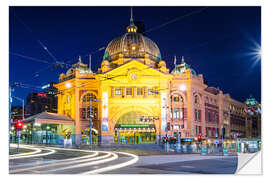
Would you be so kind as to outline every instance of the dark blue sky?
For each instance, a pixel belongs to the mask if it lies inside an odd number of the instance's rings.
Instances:
[[[240,101],[244,101],[250,95],[254,96],[257,100],[261,101],[261,61],[254,61],[254,55],[248,55],[256,46],[254,42],[261,44],[261,7],[209,7],[201,12],[181,19],[165,26],[146,33],[146,36],[156,42],[160,49],[162,57],[166,62],[171,71],[173,67],[173,56],[176,55],[180,64],[181,56],[184,56],[187,63],[191,65],[196,72],[204,75],[208,82],[209,86],[219,87],[224,93],[228,93],[234,98]],[[129,23],[130,15],[130,7],[10,7],[10,46],[10,52],[19,54],[39,59],[53,63],[54,59],[42,47],[38,40],[47,47],[49,51],[59,61],[69,61],[76,62],[79,55],[85,55],[101,47],[106,46],[113,39],[121,35],[125,32],[125,26]],[[10,54],[10,61],[9,79],[11,83],[20,82],[31,85],[40,86],[52,81],[57,81],[60,73],[64,72],[68,69],[56,69],[49,65],[20,57],[16,56]],[[201,9],[204,7],[134,7],[134,20],[139,21],[144,21],[146,27],[146,31],[184,15]],[[104,51],[103,51],[92,56],[92,68],[95,72],[100,66]],[[15,88],[14,95],[20,97],[26,97],[28,93],[33,92],[33,89]],[[88,64],[88,58],[83,56],[83,62]],[[40,72],[38,77],[34,77],[35,72]],[[14,104],[20,104],[20,102],[14,102]]]

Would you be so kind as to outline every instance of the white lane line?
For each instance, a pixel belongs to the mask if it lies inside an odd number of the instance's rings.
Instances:
[[[96,174],[108,171],[111,171],[112,170],[121,168],[135,163],[138,161],[139,157],[133,154],[124,152],[118,152],[116,153],[122,154],[133,157],[133,159],[129,161],[122,163],[111,166],[109,166],[107,167],[94,170],[82,173],[80,174]]]
[[[9,155],[9,157],[15,157],[28,155],[40,153],[42,150],[38,148],[26,146],[25,145],[21,145],[22,148],[27,149],[33,150],[33,152],[20,153],[20,154]],[[15,144],[11,144],[10,146],[16,148],[16,145]]]
[[[52,154],[56,152],[55,150],[47,149],[43,149],[48,151],[50,152],[37,154],[27,155],[21,156],[9,157],[9,159],[19,159],[26,158],[35,157],[46,156]]]
[[[112,155],[112,157],[105,159],[97,161],[94,161],[86,163],[76,165],[65,167],[54,169],[46,171],[44,172],[52,172],[56,171],[69,169],[82,167],[87,166],[99,164],[107,162],[112,161],[118,158],[118,155],[114,153],[108,152],[106,152],[110,154],[108,155]]]
[[[18,172],[27,171],[39,168],[51,167],[52,166],[64,164],[69,164],[78,162],[82,162],[81,161],[71,162],[66,162],[69,161],[73,161],[81,159],[85,159],[84,161],[95,160],[95,158],[91,158],[92,157],[94,157],[98,155],[98,152],[94,152],[93,154],[85,156],[78,157],[72,158],[61,160],[57,160],[46,162],[42,162],[37,164],[33,164],[36,166],[33,167],[23,168],[12,170],[10,170],[10,173],[14,173]],[[87,158],[90,158],[90,159],[86,159]],[[104,157],[105,158],[108,156]],[[44,165],[39,165],[42,164]],[[99,156],[101,157],[103,156]],[[100,159],[102,158],[98,158]],[[37,166],[38,165],[40,166]]]

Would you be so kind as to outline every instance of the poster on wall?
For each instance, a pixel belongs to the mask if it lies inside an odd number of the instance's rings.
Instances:
[[[161,93],[161,127],[162,131],[165,131],[166,130],[167,118],[167,110],[166,105],[167,107],[166,102],[167,102],[166,97],[167,99],[166,93],[162,92],[164,93]]]
[[[108,131],[108,94],[107,92],[103,92],[102,95],[102,131]]]

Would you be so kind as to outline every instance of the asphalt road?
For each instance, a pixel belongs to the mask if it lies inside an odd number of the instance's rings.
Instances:
[[[96,173],[105,174],[185,174],[189,173],[210,174],[234,174],[237,168],[237,156],[230,157],[214,156],[201,156],[197,154],[171,155],[137,156],[130,153],[111,151],[92,151],[77,149],[68,149],[49,147],[25,146],[25,148],[36,148],[31,151],[28,149],[23,152],[26,152],[18,155],[15,154],[10,156],[9,165],[9,170],[10,174],[98,174]]]
[[[186,155],[176,155],[179,157],[173,157],[174,159],[173,161],[169,161],[171,156],[163,156],[163,158],[168,158],[168,161],[159,162],[155,163],[155,159],[160,157],[151,157],[152,161],[148,163],[144,162],[149,158],[144,157],[140,157],[140,159],[137,163],[130,166],[112,171],[107,172],[104,174],[234,174],[237,169],[237,163],[238,161],[236,156],[230,157],[209,157],[211,158],[205,157],[202,158],[196,157],[200,155],[190,155],[195,158],[191,158]],[[142,159],[147,158],[144,160]]]

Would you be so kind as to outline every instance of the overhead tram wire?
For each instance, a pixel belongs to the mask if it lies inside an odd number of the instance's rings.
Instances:
[[[38,43],[49,55],[56,63],[57,61],[57,59],[56,58],[44,44],[44,43],[41,42],[40,38],[36,38],[38,37],[34,34],[34,32],[22,19],[17,16],[15,12],[14,13],[15,18],[17,18],[17,19],[29,32],[33,35],[35,39]]]
[[[69,63],[70,61],[71,63],[74,59],[59,64],[59,63],[56,58],[48,49],[40,40],[37,40],[37,41],[48,54],[52,57],[55,62],[56,63],[52,63],[35,58],[23,55],[16,53],[9,53],[18,56],[38,62],[44,63],[56,66],[64,67],[71,66]],[[193,11],[189,13],[182,16],[176,18],[172,20],[155,27],[151,28],[147,31],[144,32],[150,32],[159,29],[168,25],[169,24],[173,23],[182,19],[189,16],[200,13],[201,12],[208,8],[209,7],[206,7],[199,10]],[[14,13],[15,17],[22,23],[29,32],[33,33],[32,29],[28,26]],[[89,53],[81,57],[85,57],[89,55],[89,54],[93,54],[100,51],[101,50],[105,49],[105,47],[103,47],[91,53]],[[109,77],[111,78],[105,77],[104,81],[105,80],[115,80],[112,78],[117,78],[115,77]],[[152,67],[148,67],[144,69],[147,69]],[[138,71],[142,71],[143,69],[141,70],[136,70]],[[35,74],[37,74],[36,72]]]
[[[150,30],[145,31],[145,33],[153,31],[161,28],[167,26],[167,25],[183,19],[190,16],[200,13],[207,9],[209,7],[206,7],[202,8],[198,10],[193,11],[182,16],[176,18],[160,25],[149,29]]]

